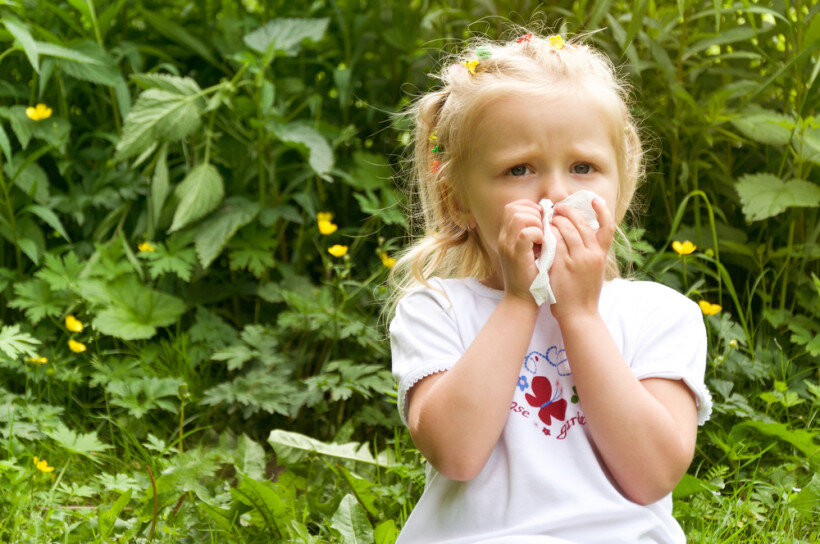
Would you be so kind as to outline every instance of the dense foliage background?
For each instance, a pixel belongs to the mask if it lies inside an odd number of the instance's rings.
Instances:
[[[540,25],[567,35],[603,28],[588,39],[615,59],[635,88],[635,108],[653,150],[640,218],[628,227],[634,276],[659,280],[702,302],[710,337],[707,379],[716,403],[712,419],[701,429],[696,460],[674,494],[676,514],[693,542],[816,542],[818,538],[818,415],[820,135],[820,20],[817,2],[691,1],[438,2],[201,0],[195,1],[0,1],[0,292],[0,542],[392,542],[423,488],[422,461],[397,419],[385,332],[378,320],[391,256],[407,241],[403,194],[395,179],[408,129],[393,117],[418,90],[425,90],[440,54],[473,32],[515,38],[508,23]]]

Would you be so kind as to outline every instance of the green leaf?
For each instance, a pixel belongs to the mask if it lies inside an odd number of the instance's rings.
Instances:
[[[34,214],[54,229],[64,239],[70,243],[70,239],[58,216],[50,209],[39,205],[29,205],[22,209],[20,212]]]
[[[39,62],[37,45],[26,26],[18,19],[12,16],[4,15],[2,20],[8,30],[14,37],[20,45],[28,58],[35,72],[39,73]]]
[[[201,218],[216,208],[224,196],[223,180],[216,167],[208,163],[202,163],[193,168],[179,185],[176,190],[176,195],[180,198],[180,202],[176,210],[171,227],[168,232],[173,232]]]
[[[157,408],[172,412],[177,411],[177,404],[173,399],[177,398],[180,385],[186,383],[178,378],[166,378],[148,377],[150,378],[133,379],[108,382],[105,387],[106,391],[111,395],[111,404],[125,408],[134,418],[141,418],[149,411]]]
[[[774,175],[765,173],[749,174],[742,176],[735,187],[740,197],[744,215],[748,221],[757,221],[778,215],[791,206],[806,207],[817,207],[820,203],[820,187],[812,183],[802,180],[792,180],[785,183]]]
[[[5,155],[7,161],[11,161],[12,157],[11,143],[1,123],[0,124],[0,150],[2,150]]]
[[[36,202],[43,203],[49,199],[49,182],[47,174],[36,162],[32,162],[23,167],[26,162],[26,157],[19,153],[14,156],[12,160],[3,165],[3,170],[10,181],[27,195],[30,195]]]
[[[19,325],[4,325],[0,331],[0,350],[10,359],[15,360],[22,355],[32,357],[36,355],[35,345],[41,342],[27,333],[20,332]]]
[[[379,516],[380,512],[376,505],[377,496],[373,491],[374,483],[354,473],[343,466],[338,467],[347,483],[349,484],[357,500],[369,513],[375,517]]]
[[[184,28],[164,16],[157,15],[152,12],[140,9],[140,13],[151,26],[168,39],[186,47],[199,55],[215,66],[219,65],[218,61],[213,55],[209,47],[202,41],[190,33]]]
[[[790,443],[801,452],[812,465],[816,465],[820,464],[820,446],[817,446],[814,442],[815,433],[800,429],[790,429],[786,424],[765,422],[752,420],[753,421],[745,421],[734,426],[729,433],[729,439],[733,441],[739,442],[743,434],[748,428],[770,437]]]
[[[136,278],[130,276],[123,279],[118,280],[107,287],[107,294],[110,300],[108,307],[98,312],[93,322],[94,327],[104,334],[127,340],[148,339],[156,334],[156,328],[172,325],[185,311],[185,303],[178,298],[143,286]]]
[[[98,516],[98,526],[101,534],[105,539],[110,534],[114,527],[117,518],[121,512],[131,499],[132,492],[131,488],[121,495],[109,509],[101,511]]]
[[[381,454],[376,458],[371,454],[367,444],[351,443],[342,444],[326,443],[298,433],[278,429],[271,431],[268,440],[276,453],[279,461],[286,465],[296,464],[305,458],[308,453],[313,453],[331,457],[377,465],[388,466],[390,463],[385,453]]]
[[[374,531],[374,540],[375,544],[394,544],[399,535],[399,531],[394,520],[388,519],[377,526]]]
[[[139,257],[148,261],[148,267],[152,280],[160,277],[167,273],[174,273],[182,280],[186,282],[190,280],[192,272],[196,265],[196,253],[194,248],[182,246],[180,241],[171,236],[167,244],[157,244],[154,252],[140,252]]]
[[[794,508],[803,515],[810,519],[817,519],[817,512],[820,511],[820,476],[816,472],[812,477],[810,483],[806,486],[795,496],[790,500],[789,505]]]
[[[259,480],[265,479],[265,469],[266,459],[265,452],[262,446],[243,433],[240,437],[237,443],[234,456],[234,465],[236,469],[254,479]]]
[[[344,544],[371,544],[374,540],[373,528],[370,524],[365,511],[352,495],[348,494],[341,501],[338,508],[331,519],[331,527],[339,531]]]
[[[141,153],[159,141],[177,141],[187,136],[199,128],[201,121],[201,110],[204,105],[202,99],[197,95],[184,95],[157,89],[150,89],[141,93],[125,120],[122,135],[116,150],[115,160],[123,160]]]
[[[46,431],[47,435],[65,449],[71,452],[86,456],[93,460],[96,460],[92,454],[106,450],[113,447],[100,441],[97,436],[97,432],[84,433],[77,433],[65,426],[62,422],[58,422],[57,426],[54,430]]]
[[[312,19],[292,18],[279,18],[271,21],[243,37],[244,44],[261,54],[269,53],[282,53],[288,56],[293,56],[297,54],[303,40],[318,41],[324,37],[329,22],[327,18]]]
[[[55,291],[68,290],[78,290],[77,283],[84,266],[73,252],[69,252],[62,259],[54,253],[47,253],[44,258],[44,267],[37,271],[35,276],[47,282],[50,288]]]
[[[791,134],[795,124],[794,120],[787,116],[768,110],[760,110],[741,114],[730,122],[749,139],[765,144],[782,146],[788,144],[791,138]]]
[[[39,279],[16,283],[13,290],[17,296],[8,302],[10,307],[24,310],[28,320],[35,325],[47,316],[57,317],[61,316],[66,300],[52,292],[47,283]]]
[[[53,55],[61,59],[58,64],[63,72],[76,79],[113,87],[121,84],[125,85],[125,81],[116,63],[110,56],[105,49],[95,42],[87,40],[74,44],[68,48],[47,44]],[[44,55],[48,53],[41,47],[40,52]],[[60,51],[54,51],[57,47]],[[42,42],[38,45],[43,46]]]
[[[307,156],[309,165],[319,176],[328,181],[333,181],[328,174],[334,163],[334,159],[332,150],[326,139],[306,122],[295,122],[286,124],[274,124],[268,125],[275,136],[288,146],[298,149],[302,154]]]
[[[167,144],[164,144],[160,149],[156,164],[152,178],[151,193],[150,200],[155,229],[160,217],[163,204],[164,204],[170,190],[169,181],[169,173],[167,163]]]
[[[239,229],[253,220],[259,212],[259,204],[242,197],[233,197],[226,200],[223,206],[198,228],[194,241],[202,268],[207,268],[222,251],[225,245]]]
[[[195,80],[189,77],[182,77],[161,73],[143,73],[132,75],[131,79],[145,89],[154,88],[181,95],[192,95],[202,91]]]
[[[33,134],[33,130],[35,123],[26,116],[26,106],[13,106],[8,109],[8,117],[11,127],[21,146],[25,150],[29,143]]]
[[[284,489],[279,485],[265,481],[257,481],[248,477],[243,477],[239,485],[230,492],[235,500],[254,509],[252,515],[258,519],[259,525],[274,528],[281,534],[288,534],[283,527],[287,527],[289,520],[295,517],[288,503],[289,496],[295,493],[295,488]]]

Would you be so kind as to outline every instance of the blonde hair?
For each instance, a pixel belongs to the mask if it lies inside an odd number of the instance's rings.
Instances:
[[[628,85],[618,77],[614,66],[606,55],[574,38],[567,43],[557,42],[556,37],[542,37],[526,31],[523,36],[503,43],[496,43],[483,38],[471,40],[461,53],[447,58],[438,78],[442,84],[441,88],[421,96],[402,114],[411,117],[414,126],[409,167],[411,210],[411,231],[422,233],[401,252],[389,276],[390,294],[385,310],[387,316],[391,316],[399,299],[420,285],[432,287],[427,280],[433,276],[448,278],[475,277],[481,279],[492,274],[490,257],[475,231],[469,229],[460,204],[466,181],[459,176],[470,153],[470,135],[481,120],[481,112],[494,100],[512,93],[543,96],[562,91],[584,89],[601,102],[604,111],[611,113],[610,126],[618,162],[617,203],[613,215],[619,226],[630,207],[637,186],[644,173],[643,148],[636,124],[628,109]],[[606,275],[608,280],[621,274],[613,251],[609,252]],[[465,63],[478,60],[474,76]]]

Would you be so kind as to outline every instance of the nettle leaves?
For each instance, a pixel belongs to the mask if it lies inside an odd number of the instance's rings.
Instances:
[[[793,151],[797,164],[808,163],[820,164],[820,126],[813,117],[795,120],[794,118],[768,110],[758,108],[732,119],[733,126],[747,138],[762,144],[779,147],[788,147]],[[782,180],[780,176],[769,173],[758,173],[741,176],[735,186],[740,199],[743,213],[747,221],[759,221],[773,217],[785,211],[790,207],[803,207],[814,208],[820,206],[820,187],[815,183],[801,179]]]
[[[236,102],[257,101],[257,89],[247,81],[234,79],[203,89],[192,78],[166,74],[139,74],[131,77],[143,90],[125,118],[122,134],[116,148],[115,161],[133,160],[134,167],[147,164],[145,174],[152,180],[149,204],[151,230],[166,228],[169,234],[197,225],[197,234],[194,240],[200,265],[205,269],[216,259],[237,231],[255,219],[260,212],[260,206],[245,199],[234,199],[223,204],[226,180],[217,165],[224,162],[217,135],[214,131],[214,116],[222,115],[228,124],[235,123],[240,115],[235,108]],[[330,173],[334,165],[333,150],[326,137],[307,121],[285,119],[272,104],[277,91],[269,81],[265,81],[265,107],[260,110],[263,139],[283,148],[295,149],[304,157],[306,169],[327,181],[332,181]],[[246,35],[242,40],[249,49],[247,59],[256,58],[249,66],[251,71],[263,69],[277,57],[296,56],[305,44],[318,42],[325,37],[329,19],[303,19],[283,18],[273,20]],[[204,147],[204,151],[181,153],[172,145],[189,139]],[[198,157],[190,164],[189,157]]]

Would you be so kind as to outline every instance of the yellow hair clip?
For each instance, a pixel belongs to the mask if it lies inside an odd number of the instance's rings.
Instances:
[[[437,141],[437,131],[433,131],[429,137],[428,140],[431,141]]]
[[[471,75],[475,75],[476,74],[475,69],[479,63],[479,61],[477,60],[472,60],[468,61],[463,61],[460,63],[466,67],[469,71]]]
[[[560,35],[552,35],[548,37],[549,41],[549,46],[555,50],[559,50],[563,48],[565,43],[563,39]]]

